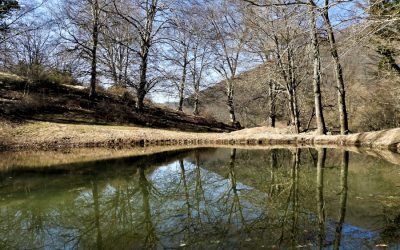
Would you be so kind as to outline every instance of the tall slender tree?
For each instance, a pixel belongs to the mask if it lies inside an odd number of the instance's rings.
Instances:
[[[53,11],[60,29],[60,35],[66,43],[69,51],[76,51],[83,59],[84,57],[90,66],[90,80],[89,97],[93,99],[96,94],[96,86],[98,79],[98,53],[100,30],[104,24],[104,20],[101,15],[102,11],[108,4],[106,0],[86,0],[82,1],[74,0],[67,0],[62,2],[61,6],[57,6],[58,10]]]
[[[234,80],[237,75],[239,64],[242,58],[241,58],[244,51],[244,47],[249,35],[246,26],[242,23],[243,18],[242,14],[239,10],[240,4],[236,2],[222,1],[220,8],[211,10],[210,11],[209,19],[213,27],[213,31],[215,35],[213,38],[215,45],[215,54],[218,60],[218,61],[214,68],[224,80],[226,88],[227,104],[231,124],[235,126],[240,126],[236,119],[235,106],[235,82]]]
[[[134,0],[129,1],[123,0],[113,0],[114,9],[116,14],[130,25],[131,25],[134,31],[139,35],[138,48],[132,47],[128,45],[131,50],[139,56],[139,75],[137,83],[132,85],[136,91],[136,107],[139,112],[143,111],[144,105],[144,100],[150,88],[151,83],[148,79],[149,58],[151,53],[151,50],[154,46],[157,35],[168,20],[159,21],[158,23],[156,19],[158,15],[167,6],[160,6],[159,0],[148,0],[144,1]]]
[[[317,134],[326,134],[326,129],[324,116],[323,111],[322,97],[321,90],[321,58],[320,54],[318,34],[317,23],[317,14],[318,10],[316,5],[313,0],[309,0],[308,4],[309,24],[309,29],[311,40],[311,51],[313,63],[313,83],[314,99],[315,111],[317,127]]]
[[[340,130],[342,135],[347,134],[349,131],[348,122],[348,118],[346,102],[346,93],[344,80],[342,67],[338,51],[334,31],[331,22],[329,14],[330,4],[330,0],[324,0],[323,15],[324,21],[328,36],[330,47],[330,52],[334,63],[334,67],[336,79],[337,92],[338,98],[338,104],[340,124]]]
[[[95,97],[96,93],[97,71],[97,60],[99,37],[99,29],[100,23],[99,21],[100,17],[100,13],[99,0],[90,0],[89,2],[91,6],[92,17],[91,34],[92,38],[91,57],[91,69],[90,90],[89,97],[93,99]]]
[[[257,54],[265,65],[268,77],[267,81],[269,90],[270,124],[274,123],[275,115],[275,102],[278,91],[286,93],[289,110],[290,122],[296,133],[300,133],[300,113],[298,97],[298,89],[308,74],[308,60],[306,60],[306,48],[304,32],[304,17],[300,14],[304,9],[297,6],[284,8],[282,7],[269,6],[267,11],[263,8],[252,8],[247,19],[247,23],[250,27],[252,38],[248,45],[250,51]]]

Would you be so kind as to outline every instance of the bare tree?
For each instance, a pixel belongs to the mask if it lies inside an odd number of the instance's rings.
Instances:
[[[336,77],[336,81],[338,98],[338,104],[340,123],[340,130],[342,135],[349,133],[348,120],[347,110],[346,103],[346,99],[345,86],[342,67],[337,47],[335,36],[329,15],[330,4],[330,0],[324,0],[323,15],[330,45],[330,51],[332,58],[334,62],[334,68]]]
[[[213,39],[215,43],[215,52],[218,61],[214,68],[224,79],[226,87],[227,103],[228,111],[230,115],[230,122],[235,126],[240,126],[236,119],[234,98],[235,92],[234,80],[238,72],[239,62],[244,51],[244,47],[249,35],[246,27],[243,22],[243,18],[242,14],[239,10],[241,4],[234,2],[222,1],[221,6],[217,9],[210,10],[209,17],[211,23],[213,27],[213,31],[215,35]]]
[[[180,3],[171,18],[171,23],[167,39],[168,49],[165,54],[165,59],[170,63],[171,79],[177,87],[178,93],[178,111],[183,111],[183,104],[185,96],[189,67],[192,58],[191,51],[192,41],[195,36],[192,21],[188,10],[189,6],[184,3]]]
[[[304,17],[300,14],[304,10],[297,6],[285,8],[270,6],[266,12],[265,9],[252,8],[247,21],[252,34],[252,40],[248,43],[250,51],[258,55],[268,72],[268,79],[265,80],[268,85],[269,95],[269,102],[270,111],[269,113],[270,125],[274,125],[275,121],[275,103],[278,93],[282,92],[286,93],[289,109],[289,114],[292,127],[294,127],[296,133],[300,133],[300,113],[298,101],[298,88],[308,74],[308,62],[305,54],[306,50],[306,46],[304,32]]]
[[[313,64],[313,84],[314,98],[315,112],[317,127],[317,134],[326,134],[326,129],[324,117],[323,113],[323,109],[321,89],[321,59],[320,55],[318,35],[317,23],[317,7],[313,0],[309,0],[308,12],[309,16],[309,28],[311,40],[311,48]]]
[[[33,79],[37,79],[40,75],[46,66],[50,66],[51,56],[54,55],[53,53],[57,46],[53,41],[51,32],[49,32],[49,28],[50,27],[46,26],[39,28],[41,25],[37,23],[32,23],[22,29],[26,30],[11,41],[13,47],[14,57],[17,62],[16,63],[20,66],[22,66],[19,73],[21,73],[26,76],[32,77]]]
[[[34,13],[47,1],[45,0],[26,2],[22,4],[15,0],[0,0],[0,49],[1,51],[0,56],[0,60],[5,68],[11,65],[7,65],[12,62],[11,54],[15,54],[15,47],[14,47],[16,39],[17,39],[27,33],[35,30],[39,28],[33,24],[39,23],[38,19],[42,19],[36,17],[32,23]]]
[[[104,0],[87,0],[83,1],[71,0],[65,0],[61,6],[55,6],[60,8],[62,10],[58,12],[54,11],[58,23],[60,28],[60,35],[66,42],[70,44],[69,51],[78,50],[81,56],[89,62],[90,66],[90,88],[89,95],[93,99],[96,94],[96,90],[98,59],[98,50],[100,29],[104,21],[101,17],[102,9],[106,7],[108,3]]]
[[[193,115],[199,115],[199,102],[201,86],[204,80],[204,74],[210,66],[210,52],[209,37],[212,27],[205,16],[206,10],[205,6],[199,4],[195,1],[189,1],[184,3],[179,3],[174,12],[172,19],[172,24],[170,27],[171,34],[168,35],[169,44],[171,48],[165,59],[172,62],[172,66],[171,71],[178,72],[178,75],[172,76],[178,84],[177,85],[179,101],[177,110],[182,111],[186,91],[190,91],[190,87],[193,87]],[[187,85],[191,82],[191,86]]]
[[[103,27],[101,35],[100,61],[103,63],[105,77],[111,78],[114,87],[126,89],[131,77],[131,67],[135,64],[133,52],[128,47],[137,43],[138,37],[136,33],[132,30],[131,26],[126,23],[126,21],[115,17],[112,11],[112,5],[110,7],[104,10],[108,25]]]
[[[97,72],[97,54],[99,39],[99,31],[100,21],[99,23],[100,15],[100,11],[99,0],[89,0],[89,3],[91,7],[92,16],[91,29],[92,42],[91,53],[91,69],[90,90],[89,97],[93,99],[96,94],[96,90]]]
[[[193,58],[190,69],[194,91],[193,96],[194,94],[193,115],[199,115],[200,95],[201,86],[204,78],[204,74],[208,69],[210,65],[210,48],[209,44],[205,40],[199,37],[193,43],[192,54],[193,52]]]
[[[137,98],[136,107],[139,112],[143,110],[145,97],[151,87],[152,81],[149,81],[147,77],[150,52],[156,42],[156,37],[166,22],[168,20],[157,20],[157,16],[167,7],[159,3],[159,0],[148,0],[144,1],[134,0],[129,1],[123,0],[113,0],[114,9],[116,14],[132,26],[132,28],[139,36],[139,44],[138,48],[127,45],[132,51],[138,55],[140,60],[139,67],[139,79],[137,84],[133,84],[133,86],[136,90]]]

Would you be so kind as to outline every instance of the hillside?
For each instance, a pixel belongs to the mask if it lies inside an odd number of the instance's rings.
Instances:
[[[380,68],[379,64],[381,57],[374,46],[368,43],[368,39],[361,43],[348,44],[347,36],[342,36],[339,42],[346,87],[350,129],[352,132],[371,131],[400,127],[400,99],[400,79],[398,75],[386,72]],[[237,118],[244,127],[253,127],[267,125],[267,119],[269,114],[268,95],[268,79],[279,81],[271,70],[271,65],[265,64],[238,75],[235,79],[235,106]],[[332,62],[326,43],[322,43],[321,51],[323,76],[322,74],[322,92],[326,123],[330,131],[338,130],[338,115],[336,87]],[[225,83],[221,82],[202,91],[200,96],[201,112],[222,122],[228,122],[229,118],[226,105]],[[304,130],[313,113],[313,99],[311,74],[308,75],[299,86],[298,90],[300,113],[300,119]],[[277,127],[286,127],[289,121],[287,97],[282,90],[277,96]],[[191,107],[190,96],[186,104],[189,111]],[[311,73],[313,69],[302,69]],[[311,129],[316,126],[311,122]]]
[[[127,94],[120,96],[101,90],[93,101],[88,98],[88,90],[81,86],[64,85],[44,80],[35,82],[13,75],[5,73],[0,73],[0,119],[4,122],[23,123],[27,121],[39,121],[70,124],[101,125],[130,125],[188,131],[203,132],[221,132],[232,131],[235,129],[228,125],[202,117],[189,115],[169,109],[158,107],[151,103],[147,103],[145,110],[141,113],[136,113],[134,99],[131,95]]]

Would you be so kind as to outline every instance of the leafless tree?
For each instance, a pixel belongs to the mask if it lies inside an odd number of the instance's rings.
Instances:
[[[108,8],[104,10],[104,16],[107,20],[107,25],[103,27],[101,35],[100,54],[100,60],[104,69],[104,73],[107,78],[111,78],[114,87],[126,89],[130,80],[132,72],[131,71],[132,66],[135,65],[134,56],[132,50],[129,49],[129,46],[134,46],[137,42],[138,36],[127,22],[116,17],[113,13],[113,6],[108,6]]]
[[[154,81],[148,81],[148,74],[149,58],[151,55],[151,50],[157,42],[157,36],[168,21],[167,17],[157,19],[168,6],[159,0],[148,0],[144,1],[136,0],[113,0],[114,10],[117,15],[131,25],[133,31],[139,35],[139,43],[137,47],[128,46],[130,50],[138,55],[140,61],[139,64],[139,78],[137,84],[134,81],[132,85],[136,90],[137,98],[136,107],[139,112],[143,110],[145,97],[149,90],[153,87]]]
[[[97,75],[99,38],[100,32],[105,20],[101,16],[102,11],[109,3],[105,0],[86,0],[82,1],[72,0],[65,0],[61,6],[54,6],[54,8],[59,8],[60,11],[53,10],[57,22],[60,28],[59,34],[69,45],[69,50],[75,50],[79,51],[80,56],[86,59],[90,65],[90,88],[89,95],[92,99],[96,94],[96,83],[98,79]]]
[[[257,54],[262,60],[268,73],[269,77],[265,80],[268,85],[270,106],[270,124],[275,124],[275,103],[278,92],[284,91],[286,94],[289,108],[289,112],[291,123],[297,133],[300,133],[300,113],[298,99],[298,88],[304,81],[308,74],[308,64],[306,54],[306,38],[304,32],[304,25],[303,8],[298,6],[290,6],[286,8],[272,6],[267,9],[253,8],[247,21],[251,31],[252,39],[249,44],[250,51]]]
[[[211,58],[210,52],[211,50],[210,45],[205,40],[200,37],[198,37],[193,43],[192,51],[193,55],[193,59],[190,67],[190,71],[192,79],[194,90],[194,98],[193,115],[199,115],[200,97],[200,93],[202,85],[204,79],[204,75],[209,68],[211,64],[210,60]]]
[[[25,31],[18,36],[13,39],[12,42],[13,51],[15,60],[18,65],[22,66],[21,70],[25,72],[19,72],[24,75],[37,79],[46,66],[50,67],[51,57],[57,46],[52,39],[52,34],[47,26],[39,28],[40,24],[31,23],[28,27],[24,28]]]
[[[230,122],[236,126],[240,126],[236,119],[234,100],[235,92],[234,80],[238,72],[239,64],[242,58],[241,57],[244,51],[244,46],[248,39],[249,34],[246,27],[243,22],[243,16],[240,10],[240,2],[233,2],[224,0],[220,2],[218,8],[209,9],[209,20],[213,27],[215,48],[214,52],[218,60],[214,68],[224,79],[226,87],[227,105],[230,116]]]
[[[334,62],[334,67],[336,79],[338,99],[338,104],[340,123],[340,130],[343,135],[349,133],[348,119],[346,101],[346,97],[345,86],[342,67],[338,51],[337,46],[335,35],[329,14],[330,6],[330,0],[325,0],[322,14],[324,19],[325,25],[327,31],[330,47],[330,51],[332,58]]]
[[[315,112],[317,127],[317,134],[326,134],[326,130],[325,121],[323,113],[323,109],[321,89],[321,58],[320,53],[318,33],[317,24],[317,12],[318,10],[316,5],[313,0],[309,0],[308,10],[309,20],[309,29],[311,40],[311,49],[313,64],[313,84],[314,98]]]
[[[171,24],[168,30],[167,43],[167,50],[164,57],[169,62],[171,74],[171,81],[174,82],[177,87],[178,93],[178,111],[183,111],[183,104],[185,96],[185,92],[187,87],[187,82],[189,67],[192,59],[191,50],[192,42],[195,38],[195,32],[191,18],[190,7],[185,3],[179,3],[171,18]]]

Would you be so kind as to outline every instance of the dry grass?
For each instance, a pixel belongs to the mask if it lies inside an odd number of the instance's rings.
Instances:
[[[369,148],[392,149],[396,149],[400,150],[400,128],[388,130],[347,135],[348,136],[334,135],[319,136],[310,133],[304,134],[289,134],[287,129],[275,129],[263,127],[249,129],[228,133],[204,133],[186,132],[130,126],[88,125],[82,125],[66,124],[46,122],[30,122],[17,125],[4,122],[0,124],[0,142],[3,148],[14,149],[41,149],[87,147],[110,147],[136,145],[208,145],[216,144],[221,145],[294,145],[299,146],[303,145],[324,146],[332,145],[343,146],[360,146]]]
[[[0,71],[0,81],[15,82],[22,82],[27,80],[17,75],[5,72]]]
[[[11,148],[30,148],[51,146],[67,147],[101,145],[101,146],[108,145],[112,146],[121,144],[136,144],[142,141],[166,140],[170,139],[179,140],[188,140],[214,138],[221,134],[211,133],[180,132],[178,131],[146,128],[137,126],[122,126],[100,125],[84,125],[66,124],[46,122],[30,122],[18,125],[12,125],[2,122],[1,124],[0,133],[2,144]]]

